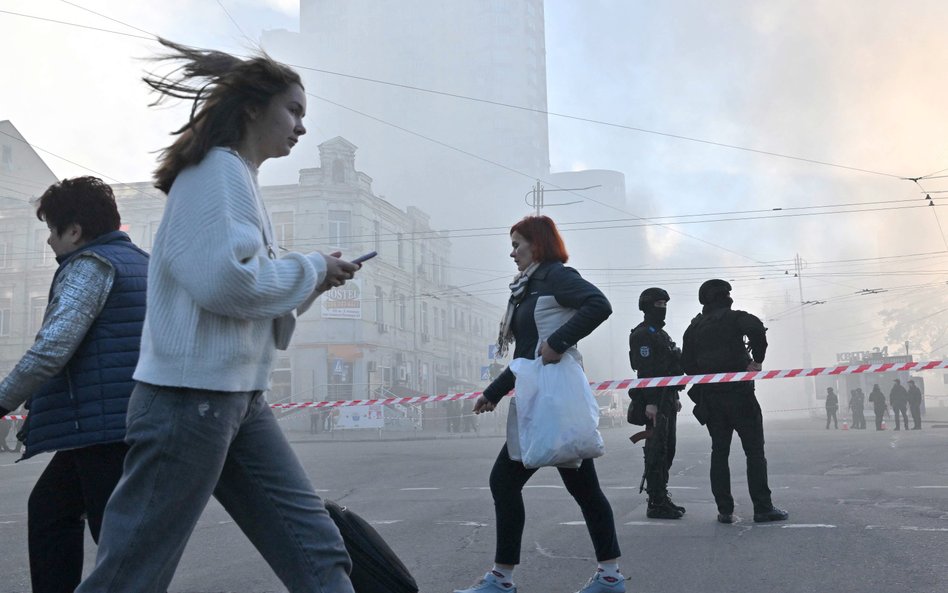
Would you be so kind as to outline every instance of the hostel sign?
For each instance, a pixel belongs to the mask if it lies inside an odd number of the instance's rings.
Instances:
[[[322,318],[353,319],[362,319],[362,279],[356,278],[346,282],[343,286],[334,287],[322,295],[320,299]]]

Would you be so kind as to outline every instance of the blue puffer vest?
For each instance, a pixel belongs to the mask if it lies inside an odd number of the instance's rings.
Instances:
[[[66,256],[61,261],[53,280],[53,287],[61,270],[79,254],[92,252],[110,262],[115,272],[112,289],[103,309],[63,371],[48,381],[28,400],[29,412],[25,427],[25,459],[42,452],[80,448],[92,445],[120,442],[124,439],[127,405],[134,383],[132,377],[139,355],[141,333],[145,315],[148,255],[132,243],[124,232],[114,231],[101,236]]]

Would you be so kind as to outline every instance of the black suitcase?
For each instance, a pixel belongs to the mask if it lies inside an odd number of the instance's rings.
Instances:
[[[352,562],[351,580],[356,593],[418,593],[418,587],[413,577],[395,553],[373,527],[361,517],[349,509],[327,499],[324,506],[339,529]]]

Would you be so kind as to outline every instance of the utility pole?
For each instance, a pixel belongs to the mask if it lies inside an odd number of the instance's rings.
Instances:
[[[812,368],[812,362],[808,342],[806,320],[806,303],[803,296],[802,279],[802,271],[805,264],[799,254],[796,254],[794,262],[796,276],[798,280],[798,286],[801,311],[800,309],[804,368]],[[807,399],[807,407],[813,403],[813,380],[809,379],[804,382]]]
[[[544,188],[539,179],[533,188],[524,195],[524,200],[527,205],[535,208],[535,215],[540,216],[542,207],[562,206],[576,204],[584,200],[578,200],[564,203],[546,204],[544,198],[544,192],[571,191],[582,191],[600,187],[602,185],[597,185],[581,188],[564,188],[548,189]],[[527,197],[532,195],[532,200],[528,202]]]

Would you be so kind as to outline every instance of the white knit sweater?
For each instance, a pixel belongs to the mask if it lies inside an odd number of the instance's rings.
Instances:
[[[325,260],[320,253],[289,253],[277,259],[269,259],[263,239],[259,192],[255,173],[236,153],[224,148],[214,148],[198,165],[182,170],[172,185],[150,259],[147,304],[140,358],[133,378],[150,384],[234,392],[268,389],[274,351],[273,319],[302,306],[309,306],[326,274]]]

